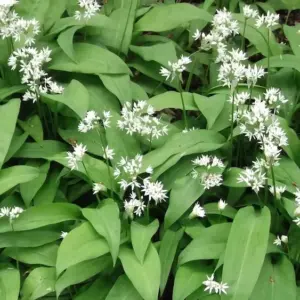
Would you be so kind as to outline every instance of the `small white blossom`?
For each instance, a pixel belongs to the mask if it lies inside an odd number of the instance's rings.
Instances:
[[[106,128],[110,127],[110,121],[111,115],[109,111],[105,111],[103,112],[101,118],[95,111],[91,110],[92,111],[88,111],[83,119],[79,124],[78,129],[79,132],[85,133],[93,129],[98,125],[99,125],[100,120],[102,123],[104,128]]]
[[[268,10],[267,15],[262,15],[257,17],[255,26],[258,27],[258,28],[264,25],[268,28],[270,28],[274,26],[278,25],[279,20],[279,16],[278,14],[274,14],[269,11]]]
[[[273,244],[278,245],[276,246],[281,246],[282,242],[280,236],[276,236],[278,237],[274,240]]]
[[[146,206],[142,200],[137,199],[137,196],[133,191],[130,195],[130,199],[126,200],[125,199],[124,205],[125,211],[128,216],[132,219],[133,219],[134,214],[138,216],[141,216]]]
[[[288,236],[284,235],[281,236],[281,241],[286,244],[288,243]]]
[[[266,73],[264,69],[261,67],[257,67],[257,65],[251,66],[250,65],[246,68],[245,72],[246,80],[247,80],[248,88],[252,87],[250,86],[255,86],[258,80],[259,79],[263,77]]]
[[[195,41],[201,38],[201,32],[197,29],[193,35],[194,36],[192,36]]]
[[[68,234],[68,232],[61,231],[61,234],[60,236],[63,240]]]
[[[70,170],[78,169],[78,162],[82,161],[84,155],[87,150],[86,146],[85,146],[82,144],[77,144],[76,146],[75,144],[74,151],[72,152],[67,152],[67,154],[68,166],[72,169]]]
[[[227,205],[228,205],[224,200],[220,199],[218,203],[218,208],[220,211],[224,210]]]
[[[238,183],[245,183],[250,187],[251,187],[257,194],[259,190],[264,187],[265,181],[266,180],[265,173],[260,169],[251,168],[247,168],[241,172],[238,178]]]
[[[162,183],[158,181],[154,182],[151,182],[149,178],[147,178],[143,180],[142,192],[143,190],[144,195],[149,197],[149,201],[154,200],[156,205],[166,200],[167,196],[166,194],[167,192],[168,191],[163,189],[163,185]]]
[[[107,189],[105,185],[101,183],[94,183],[93,186],[93,194],[96,194],[102,191],[105,191],[103,192],[107,191]]]
[[[153,173],[153,168],[150,166],[146,169],[146,173],[151,174]]]
[[[102,149],[104,153],[104,158],[110,160],[112,160],[115,154],[113,149],[112,149],[107,146],[104,148],[102,146]]]
[[[292,221],[295,222],[297,226],[300,226],[300,219],[298,216],[297,218]]]
[[[258,11],[255,9],[251,8],[251,6],[249,5],[245,5],[243,8],[243,14],[244,14],[246,18],[256,18],[258,15]]]
[[[99,11],[101,7],[98,3],[97,0],[78,0],[78,4],[80,8],[80,10],[77,10],[75,13],[75,18],[76,20],[80,20],[83,19],[88,20],[93,16]]]
[[[201,207],[199,203],[196,203],[189,217],[191,219],[197,217],[204,218],[206,215],[205,211],[203,207]]]
[[[279,200],[280,199],[282,194],[286,191],[286,186],[276,186],[275,188],[276,192],[276,196]],[[269,189],[269,190],[274,196],[274,187],[271,185]]]
[[[14,219],[20,217],[18,216],[24,212],[24,209],[19,207],[10,207],[12,208],[6,207],[4,207],[0,209],[0,218],[4,217],[8,217],[11,223]]]
[[[216,293],[217,293],[221,295],[222,293],[227,294],[226,288],[227,290],[229,287],[227,283],[223,283],[223,282],[218,283],[218,282],[214,280],[214,274],[212,274],[211,277],[207,276],[207,280],[206,280],[202,283],[207,287],[203,290],[206,291],[208,291],[210,295],[213,291]]]

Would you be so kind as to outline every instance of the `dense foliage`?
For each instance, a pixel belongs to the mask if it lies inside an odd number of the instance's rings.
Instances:
[[[66,299],[84,300],[119,299],[229,300],[300,299],[300,291],[296,284],[300,279],[300,141],[298,137],[300,97],[300,26],[297,22],[300,6],[299,0],[269,0],[264,2],[229,0],[182,1],[130,0],[0,0],[0,102],[0,249],[0,300]]]

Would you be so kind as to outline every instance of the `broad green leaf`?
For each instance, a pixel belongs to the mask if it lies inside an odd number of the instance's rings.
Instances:
[[[63,240],[59,247],[57,256],[56,269],[57,275],[59,275],[66,269],[81,262],[89,260],[94,259],[105,254],[109,252],[109,248],[107,243],[104,238],[101,238],[90,224],[91,223],[86,222],[69,232],[67,236]],[[72,253],[72,255],[69,254]]]
[[[14,156],[14,157],[23,158],[38,158],[38,159],[42,158],[47,159],[47,157],[50,157],[67,150],[68,148],[66,144],[58,141],[50,140],[44,140],[43,142],[39,143],[25,143],[21,148]]]
[[[128,277],[136,289],[144,300],[157,300],[158,296],[160,281],[161,270],[160,261],[158,254],[154,246],[150,244],[143,263],[142,265],[136,257],[133,250],[123,245],[120,249],[119,257],[122,263],[125,272]]]
[[[77,300],[89,300],[94,299],[101,300],[105,300],[113,284],[111,280],[110,280],[104,276],[103,276],[94,281],[89,287],[89,288],[81,293],[77,294],[74,299]]]
[[[297,70],[299,73],[300,71],[300,64],[299,57],[291,54],[282,54],[284,55],[276,56],[271,56],[270,59],[270,67],[275,68],[291,68]],[[267,58],[265,58],[257,62],[257,66],[261,66],[266,68],[268,66],[268,62]]]
[[[49,229],[35,229],[33,230],[13,232],[6,232],[0,233],[0,248],[11,247],[38,247],[54,241],[58,240],[60,236],[60,232]],[[1,231],[6,231],[11,230],[11,226],[6,223],[10,222],[5,218],[6,224],[6,229],[2,222],[0,227]]]
[[[79,207],[73,204],[61,203],[51,203],[53,204],[48,204],[29,208],[20,215],[14,222],[14,231],[23,231],[37,228],[52,224],[60,223],[65,221],[76,220],[81,217],[81,211]],[[7,232],[6,227],[4,231],[0,226],[0,232]]]
[[[132,284],[126,275],[121,275],[117,280],[105,299],[106,300],[142,300],[142,298]]]
[[[168,91],[168,92],[163,93],[153,97],[148,101],[149,105],[152,105],[155,109],[155,110],[159,111],[166,108],[171,108],[182,109],[182,105],[180,93],[172,91]],[[194,102],[193,94],[184,92],[183,95],[184,102],[186,110],[190,110],[197,111],[198,109]]]
[[[4,193],[13,187],[21,183],[24,183],[32,180],[38,177],[39,175],[39,169],[33,167],[25,166],[14,166],[1,170],[0,173],[0,195]]]
[[[75,27],[71,27],[62,32],[58,37],[57,41],[59,45],[61,48],[69,58],[75,62],[76,62],[75,54],[73,46],[73,42],[74,34],[75,34],[77,30],[78,30],[83,27],[81,26],[73,26]]]
[[[161,272],[160,291],[161,295],[162,295],[166,286],[169,276],[170,271],[173,263],[178,245],[180,241],[183,236],[184,231],[183,228],[178,229],[180,230],[175,231],[171,229],[169,229],[165,232],[160,245],[159,251],[159,255],[161,263]]]
[[[279,300],[283,299],[296,300],[296,285],[294,268],[291,262],[283,255],[274,263],[272,261],[270,256],[266,256],[265,260],[258,279],[254,289],[250,298],[250,300],[262,299]]]
[[[173,292],[173,300],[183,300],[187,298],[191,294],[200,287],[208,274],[211,274],[212,270],[210,267],[201,262],[192,262],[183,265],[179,267],[177,271],[175,276],[175,280]]]
[[[32,200],[44,183],[47,177],[48,171],[50,167],[50,164],[51,163],[47,162],[39,166],[39,174],[37,178],[33,180],[26,183],[21,184],[20,187],[20,192],[24,202],[27,207],[31,205],[30,204]]]
[[[191,261],[200,260],[214,259],[218,259],[225,250],[226,245],[229,234],[231,227],[231,223],[221,223],[223,224],[214,225],[210,227],[203,229],[199,232],[199,236],[192,240],[190,244],[186,246],[186,247],[181,253],[178,260],[179,265],[181,265]]]
[[[130,230],[131,236],[131,242],[136,256],[140,262],[141,263],[143,263],[146,252],[151,242],[151,239],[158,229],[159,227],[159,223],[157,219],[156,218],[153,222],[147,225],[144,225],[134,221],[131,224]]]
[[[0,298],[4,300],[17,300],[19,299],[20,279],[20,275],[18,270],[11,267],[12,266],[8,267],[7,265],[2,265],[1,263],[0,268]]]
[[[116,55],[109,51],[105,49],[95,45],[84,43],[75,43],[74,48],[75,58],[78,63],[74,63],[64,52],[60,52],[54,55],[53,56],[52,61],[49,67],[50,69],[62,71],[83,73],[88,74],[93,74],[97,75],[102,74],[129,74],[130,71],[126,64]]]
[[[224,210],[221,211],[218,207],[218,203],[209,203],[207,204],[206,204],[202,207],[205,209],[206,215],[215,214],[224,216],[229,218],[234,219],[235,215],[236,215],[237,211],[236,209],[228,205],[226,206]]]
[[[65,104],[67,106],[72,110],[82,119],[88,110],[89,106],[89,94],[87,90],[84,86],[83,84],[76,80],[72,80],[68,87],[64,90],[63,94],[53,95],[48,94],[44,94],[42,97],[46,99],[49,99],[56,102]]]
[[[165,215],[165,229],[169,228],[172,224],[176,222],[193,204],[204,192],[204,189],[199,180],[195,180],[189,175],[188,175],[176,181],[171,191],[170,198],[170,202],[167,211]]]
[[[121,103],[130,102],[132,101],[132,93],[130,85],[130,78],[128,74],[100,74],[99,76],[105,87],[113,94],[118,98]]]
[[[15,132],[15,133],[12,139],[9,149],[5,158],[5,162],[7,162],[24,144],[28,137],[28,133],[25,133],[27,132],[20,134],[22,133]]]
[[[160,32],[170,30],[180,26],[183,26],[190,21],[200,19],[210,23],[212,17],[207,11],[198,8],[190,4],[184,3],[176,3],[178,4],[164,5],[160,5],[156,6],[148,12],[136,23],[135,27],[135,31],[149,31]]]
[[[13,247],[7,248],[1,253],[4,255],[10,257],[26,264],[37,265],[42,265],[54,267],[56,263],[57,253],[58,249],[58,245],[55,243],[49,243],[51,244],[47,244],[37,247],[22,247],[24,248],[19,247],[16,252],[16,248]]]
[[[22,129],[26,132],[37,142],[41,142],[43,139],[43,129],[42,124],[40,118],[36,115],[33,116],[26,121],[24,121],[18,120],[18,124],[22,127]]]
[[[169,67],[168,63],[169,61],[174,62],[178,59],[177,58],[175,47],[173,42],[168,42],[166,43],[158,43],[153,45],[147,46],[133,46],[135,45],[130,46],[130,50],[134,53],[139,55],[141,57],[146,61],[154,61],[160,64],[165,67]]]
[[[11,100],[10,100],[7,104],[0,106],[0,125],[3,130],[2,131],[0,137],[0,169],[2,168],[3,164],[13,137],[19,112],[20,106],[20,100],[15,99]]]
[[[249,299],[259,276],[265,256],[267,248],[270,225],[270,214],[269,210],[266,206],[260,211],[255,211],[253,207],[249,206],[239,210],[233,222],[225,252],[223,272],[222,281],[227,283],[231,287],[228,291],[228,298],[234,300],[245,300]]]
[[[108,199],[103,201],[99,207],[95,209],[86,208],[82,210],[84,217],[91,223],[94,228],[100,235],[104,237],[108,244],[112,257],[114,266],[115,265],[118,255],[120,245],[120,241],[121,223],[119,215],[120,214],[118,206],[112,199]]]
[[[185,133],[177,133],[170,137],[164,145],[160,148],[155,150],[148,153],[144,156],[143,165],[145,169],[150,165],[155,168],[163,163],[174,154],[181,154],[181,156],[187,155],[195,153],[202,153],[215,150],[222,147],[225,140],[223,136],[213,131],[207,130],[195,130]]]
[[[56,293],[58,298],[64,289],[70,286],[75,284],[80,283],[92,277],[110,267],[111,269],[111,261],[108,256],[102,256],[102,257],[82,262],[71,267],[66,270],[58,279],[55,286]]]
[[[0,89],[0,100],[3,100],[12,95],[15,94],[23,92],[27,91],[26,90],[26,86],[18,85],[19,86],[2,87]],[[6,41],[5,42],[6,44]]]
[[[123,53],[127,55],[129,46],[131,43],[133,28],[133,24],[134,24],[137,6],[139,1],[137,0],[129,0],[125,1],[121,1],[119,6],[111,13],[109,17],[111,22],[115,26],[107,26],[106,29],[100,32],[100,37],[104,44],[114,49],[118,53]]]
[[[223,185],[230,187],[234,187],[238,188],[247,187],[247,184],[243,182],[241,183],[238,182],[238,179],[243,169],[233,167],[228,169],[224,172],[224,178]]]
[[[57,21],[59,22],[60,18],[65,10],[66,9],[66,5],[68,1],[69,0],[61,0],[54,5],[50,5],[47,11],[47,13],[44,17],[43,23],[45,31],[48,31],[54,24],[54,27]]]
[[[300,232],[299,227],[294,224],[290,227],[288,234],[289,242],[288,247],[289,245],[288,252],[289,258],[299,263],[300,261],[300,247],[299,249],[300,243]],[[293,203],[294,208],[295,210],[295,203]],[[293,212],[293,216],[294,218],[294,214]]]
[[[293,51],[294,55],[298,56],[299,58],[300,54],[300,48],[299,50],[300,41],[300,35],[298,32],[300,28],[299,24],[296,24],[296,26],[292,26],[284,25],[283,28],[285,35],[286,36]]]
[[[55,268],[40,267],[32,270],[26,279],[23,285],[21,293],[22,293],[22,300],[33,300],[38,299],[46,295],[55,291],[55,283],[56,281]]]

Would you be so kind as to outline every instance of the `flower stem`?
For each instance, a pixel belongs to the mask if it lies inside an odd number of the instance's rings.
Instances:
[[[245,20],[243,30],[241,45],[241,48],[244,52],[245,50],[245,37],[246,27],[248,19],[246,17]]]
[[[183,91],[181,81],[179,84],[179,89],[181,98],[183,113],[184,121],[184,125],[187,130],[188,128],[187,115],[184,101],[183,96]]]
[[[271,171],[272,181],[273,186],[274,200],[274,205],[276,209],[277,206],[277,200],[276,185],[274,170],[273,165],[272,163],[270,167]]]
[[[234,110],[235,106],[234,105],[235,95],[235,91],[233,90],[232,94],[232,98],[231,115],[231,123],[230,140],[230,152],[229,161],[229,165],[230,167],[232,163],[233,153],[233,137],[234,121]]]
[[[19,256],[18,252],[18,248],[19,247],[15,246],[15,250],[16,262],[17,268],[20,272],[19,263],[18,256]],[[14,229],[13,225],[13,221],[11,220],[10,219],[10,223],[12,231],[15,232]]]

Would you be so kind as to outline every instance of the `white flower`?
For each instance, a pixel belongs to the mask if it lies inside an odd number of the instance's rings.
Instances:
[[[5,6],[10,7],[18,3],[18,0],[1,0],[0,2],[0,6]]]
[[[142,200],[137,199],[137,195],[133,192],[130,194],[130,198],[129,200],[125,200],[124,205],[125,211],[128,216],[132,219],[134,214],[138,216],[141,216],[146,206]]]
[[[186,65],[190,63],[191,63],[191,59],[189,57],[185,56],[182,55],[177,61],[173,63],[169,61],[168,64],[171,70],[169,70],[163,67],[161,67],[160,72],[160,74],[168,80],[170,77],[172,82],[174,80],[177,75],[179,79],[182,80],[181,75],[182,72],[186,70]]]
[[[163,189],[163,184],[160,182],[159,181],[153,182],[150,181],[150,178],[147,178],[143,180],[142,192],[143,190],[144,195],[149,197],[149,201],[154,200],[156,204],[156,205],[166,200],[167,196],[166,194],[167,192],[168,191]]]
[[[227,205],[227,203],[221,199],[220,199],[218,203],[218,208],[220,211],[224,210]]]
[[[245,76],[246,69],[244,65],[240,63],[233,60],[229,61],[231,62],[226,62],[226,61],[220,66],[218,76],[218,81],[222,82],[224,86],[228,86],[230,88],[235,89],[239,82],[243,80]]]
[[[300,217],[300,206],[297,206],[294,212],[294,215],[298,217],[299,215]]]
[[[288,243],[288,237],[286,235],[282,235],[281,237],[281,241],[286,244]]]
[[[233,61],[238,62],[240,62],[246,60],[247,60],[247,56],[246,56],[247,54],[241,50],[239,49],[233,49],[227,53],[231,54],[230,55],[230,57]]]
[[[270,107],[274,108],[276,113],[279,109],[280,109],[281,105],[287,102],[289,102],[288,101],[278,88],[271,88],[267,89],[265,94],[264,95],[266,100]]]
[[[251,187],[257,194],[259,190],[264,187],[265,181],[266,179],[265,174],[261,169],[251,168],[247,168],[241,172],[238,178],[238,183],[242,183],[244,182],[250,187]]]
[[[273,14],[269,11],[268,10],[267,15],[263,16],[258,16],[258,18],[256,20],[256,24],[255,24],[258,28],[264,25],[268,28],[270,28],[277,25],[279,21],[279,15],[277,14]]]
[[[80,10],[76,11],[74,16],[76,20],[81,20],[82,18],[86,20],[88,20],[93,16],[99,11],[101,7],[96,0],[78,0],[78,4],[80,8]]]
[[[222,293],[227,294],[226,288],[227,290],[229,287],[227,283],[219,282],[221,283],[216,282],[214,279],[214,274],[212,274],[211,277],[207,276],[207,281],[206,279],[203,283],[206,287],[204,291],[208,291],[210,295],[214,290],[214,292],[219,294],[221,295]]]
[[[101,183],[94,183],[93,186],[93,194],[96,194],[102,191],[105,191],[103,192],[107,191],[107,189],[105,185]]]
[[[0,209],[0,218],[4,217],[8,217],[11,223],[14,219],[15,219],[19,217],[20,214],[24,212],[24,209],[23,209],[19,207],[14,207],[10,208],[8,207],[4,207]]]
[[[208,168],[209,169],[213,167],[216,167],[221,168],[225,167],[224,164],[218,157],[214,156],[203,155],[199,157],[192,161],[193,165],[198,166],[204,166]]]
[[[292,221],[295,222],[297,226],[300,226],[300,219],[298,216],[297,218]]]
[[[280,236],[276,236],[278,237],[274,240],[273,244],[278,245],[276,246],[281,246],[282,241],[281,240]]]
[[[81,161],[82,161],[84,155],[87,150],[86,146],[85,146],[82,144],[76,144],[73,152],[67,152],[67,154],[68,166],[72,169],[70,170],[78,169],[78,162]]]
[[[68,234],[68,232],[61,231],[61,234],[60,236],[63,240]]]
[[[113,149],[112,149],[107,146],[104,148],[102,146],[103,153],[104,151],[104,158],[107,159],[112,160],[115,154]]]
[[[105,111],[103,112],[101,118],[95,111],[91,110],[92,111],[88,111],[83,119],[79,124],[78,128],[79,132],[85,133],[95,128],[99,123],[101,121],[104,128],[110,127],[110,121],[111,115],[109,111]]]
[[[146,173],[151,174],[153,173],[153,168],[150,166],[146,169]]]
[[[276,186],[275,188],[276,192],[276,196],[279,200],[281,198],[281,194],[283,194],[286,190],[286,186]],[[274,187],[271,185],[269,189],[269,190],[274,196]]]
[[[219,282],[216,288],[216,293],[220,294],[221,295],[222,293],[227,294],[226,288],[227,290],[229,287],[227,283],[220,282],[220,284]]]
[[[243,8],[243,12],[246,18],[256,18],[258,15],[258,11],[256,9],[252,9],[250,5],[245,5]]]
[[[221,186],[223,181],[222,175],[221,174],[211,173],[203,173],[201,177],[201,182],[204,187],[204,189],[208,189],[212,188],[216,186]]]
[[[197,29],[193,35],[194,36],[192,36],[195,41],[199,39],[200,39],[201,36],[201,32]]]
[[[206,214],[204,209],[205,208],[201,207],[199,203],[196,203],[189,217],[190,218],[192,219],[193,218],[197,217],[204,218]]]
[[[295,200],[298,206],[299,205],[300,207],[300,191],[297,187],[296,189],[296,192],[294,194],[296,198]]]
[[[148,137],[149,141],[155,138],[157,139],[162,136],[167,135],[168,131],[168,127],[162,124],[159,118],[153,116],[154,112],[154,108],[150,105],[148,105],[146,101],[141,100],[134,103],[126,102],[123,107],[121,113],[121,118],[118,122],[117,125],[121,130],[125,130],[127,134],[131,135],[135,133]]]
[[[250,86],[255,86],[258,80],[259,79],[263,77],[266,73],[262,67],[257,67],[257,65],[251,66],[249,64],[245,71],[246,81],[247,79],[248,88],[252,87]]]

